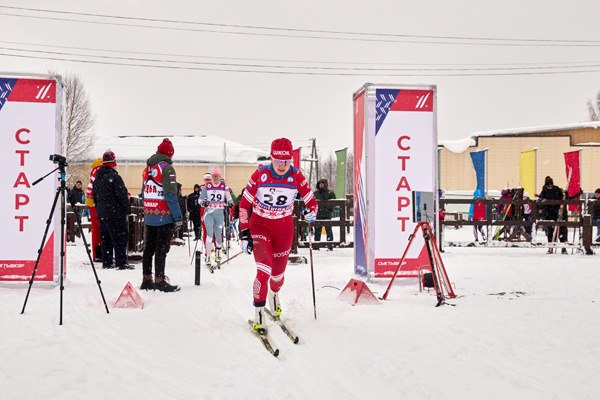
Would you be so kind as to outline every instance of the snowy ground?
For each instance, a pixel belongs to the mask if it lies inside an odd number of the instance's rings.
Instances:
[[[289,265],[282,297],[285,314],[292,318],[302,343],[294,345],[273,325],[270,333],[281,351],[279,360],[269,355],[249,331],[246,320],[252,316],[251,287],[255,271],[251,257],[241,255],[212,276],[203,268],[201,286],[195,286],[187,247],[173,247],[167,261],[167,274],[183,288],[177,293],[141,292],[147,306],[142,310],[112,309],[107,316],[80,241],[69,247],[69,276],[64,295],[64,326],[58,326],[59,290],[35,285],[25,315],[19,315],[27,286],[0,284],[1,321],[0,336],[0,383],[3,399],[376,399],[596,399],[600,388],[600,263],[599,256],[567,255],[545,255],[545,249],[446,248],[444,258],[451,281],[455,282],[458,298],[449,302],[456,305],[436,308],[434,293],[420,293],[414,280],[398,281],[388,300],[377,306],[351,306],[336,299],[340,291],[353,275],[352,249],[315,252],[318,320],[314,321],[309,266]],[[139,264],[134,271],[98,270],[107,300],[112,304],[128,280],[139,287],[142,272]],[[387,280],[368,284],[377,295],[383,294]]]

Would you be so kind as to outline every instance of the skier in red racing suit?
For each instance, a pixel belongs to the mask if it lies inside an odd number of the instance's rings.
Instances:
[[[258,332],[266,332],[264,321],[264,307],[268,298],[270,312],[276,316],[282,315],[278,294],[284,282],[284,274],[294,235],[292,214],[294,201],[299,192],[307,207],[306,220],[310,223],[315,221],[318,205],[306,179],[299,170],[291,166],[292,156],[292,145],[289,139],[280,138],[273,141],[271,147],[271,164],[259,168],[252,174],[240,203],[240,242],[242,250],[250,255],[253,251],[257,269],[257,273],[253,287],[255,314],[253,329]],[[252,208],[252,216],[248,218],[250,208]]]

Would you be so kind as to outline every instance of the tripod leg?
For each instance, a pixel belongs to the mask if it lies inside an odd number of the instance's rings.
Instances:
[[[49,217],[46,222],[46,226],[40,247],[38,251],[38,255],[36,261],[29,283],[29,285],[24,303],[22,309],[21,314],[25,313],[25,310],[30,293],[35,277],[39,263],[40,259],[44,246],[52,219],[57,203],[58,199],[60,195],[60,188],[58,188],[55,195]]]
[[[438,301],[435,307],[438,307],[443,304],[444,304],[445,300],[441,290],[440,283],[437,276],[437,272],[435,266],[435,262],[433,258],[433,255],[431,247],[430,234],[428,229],[425,225],[422,230],[423,230],[423,235],[425,242],[429,259],[431,264],[432,270],[432,276],[436,292],[436,296]]]
[[[75,217],[79,232],[83,240],[84,245],[95,277],[96,282],[98,287],[107,313],[110,313],[101,287],[101,282],[97,274],[92,256],[90,247],[88,245],[87,240],[84,234],[79,214],[76,211]]]

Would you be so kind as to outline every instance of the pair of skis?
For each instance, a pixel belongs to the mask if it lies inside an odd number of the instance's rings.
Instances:
[[[299,344],[299,337],[291,330],[286,326],[284,322],[278,317],[273,315],[269,310],[265,308],[264,310],[271,320],[276,323],[291,341],[295,344]],[[279,355],[279,349],[274,347],[268,334],[266,331],[262,332],[258,332],[253,330],[252,331],[259,339],[267,351],[271,354],[276,357]],[[251,328],[255,321],[248,320],[249,326],[250,324]]]

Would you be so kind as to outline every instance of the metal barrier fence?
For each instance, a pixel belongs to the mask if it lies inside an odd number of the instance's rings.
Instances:
[[[329,248],[342,247],[347,247],[351,248],[355,245],[353,241],[347,242],[347,235],[350,231],[350,227],[353,225],[353,221],[348,217],[348,208],[353,204],[347,199],[337,199],[333,200],[317,200],[319,208],[326,207],[339,207],[339,219],[333,220],[317,220],[313,225],[317,227],[328,227],[339,228],[339,241],[334,241],[312,242],[312,248],[317,249],[325,247]],[[295,200],[293,215],[294,225],[294,240],[292,246],[291,253],[297,253],[297,248],[308,248],[309,246],[307,239],[308,229],[308,225],[304,218],[302,211],[305,207],[303,200]]]
[[[510,242],[510,247],[519,247],[516,243],[523,242],[530,243],[532,239],[525,229],[526,227],[537,228],[551,228],[560,227],[575,228],[580,230],[581,245],[589,255],[592,251],[591,247],[599,244],[593,240],[593,227],[599,226],[600,222],[593,222],[590,214],[595,207],[600,207],[600,202],[593,200],[587,202],[580,200],[514,200],[486,199],[441,199],[440,204],[441,209],[451,204],[474,205],[486,204],[486,219],[477,221],[470,220],[464,217],[464,213],[447,213],[445,220],[441,221],[442,227],[456,227],[480,225],[484,227],[488,233],[485,245],[490,246],[495,241]],[[543,220],[542,207],[553,205],[561,208],[570,205],[578,205],[578,211],[568,214],[567,220]],[[505,209],[508,205],[513,211],[511,218],[506,220],[504,213],[496,211],[500,209]],[[531,214],[526,220],[523,214],[523,207],[526,203],[531,207]],[[565,246],[551,243],[542,243],[542,247],[563,247]],[[489,232],[496,227],[496,231],[493,236]],[[576,243],[569,243],[570,246],[576,246]]]

